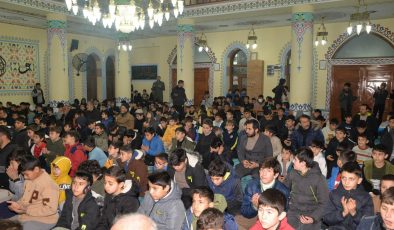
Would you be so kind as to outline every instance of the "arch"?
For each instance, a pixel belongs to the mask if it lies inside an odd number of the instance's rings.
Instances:
[[[89,83],[87,86],[87,99],[90,100],[94,99],[98,99],[98,94],[99,92],[98,87],[100,87],[101,83],[101,81],[99,81],[99,78],[102,78],[101,70],[102,70],[101,60],[99,56],[95,53],[91,53],[90,55],[89,53],[87,60],[87,64],[86,79]]]
[[[285,74],[285,70],[286,66],[288,53],[291,51],[291,43],[289,42],[287,42],[282,49],[279,56],[279,62],[281,66],[280,73],[278,81],[281,79],[286,78]]]
[[[333,84],[332,77],[332,65],[355,65],[378,64],[394,64],[394,58],[384,58],[376,57],[368,58],[346,59],[335,59],[334,57],[338,50],[352,38],[357,35],[355,31],[350,35],[345,32],[340,35],[332,44],[329,48],[325,56],[327,60],[327,73],[326,96],[326,101],[325,106],[328,113],[330,110],[331,96]],[[371,32],[372,33],[381,37],[392,46],[394,46],[394,32],[387,28],[379,24],[373,24]]]
[[[99,58],[100,62],[100,69],[101,71],[99,75],[100,76],[101,88],[98,92],[101,91],[101,95],[97,95],[98,99],[105,99],[106,97],[106,78],[103,76],[106,76],[106,67],[105,63],[106,59],[104,55],[98,48],[92,46],[88,48],[87,48],[84,53],[88,54],[86,55],[94,54]],[[87,81],[87,73],[86,71],[83,75],[83,80],[82,84],[83,88],[83,95],[86,99],[87,97],[87,86],[88,88]]]
[[[106,60],[106,66],[105,64],[106,72],[106,99],[111,99],[115,98],[115,56],[108,56]]]
[[[228,46],[227,47],[224,52],[222,56],[222,85],[220,86],[220,90],[222,93],[222,95],[226,95],[228,90],[229,85],[228,72],[227,65],[228,67],[229,62],[228,58],[230,54],[234,52],[234,50],[241,50],[246,54],[248,62],[250,59],[250,55],[249,51],[246,47],[245,44],[239,41],[235,41]]]

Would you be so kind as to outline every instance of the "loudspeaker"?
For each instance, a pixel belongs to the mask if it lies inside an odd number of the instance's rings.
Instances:
[[[80,40],[72,39],[70,48],[70,52],[74,51],[72,50],[77,50],[78,49],[79,41]]]

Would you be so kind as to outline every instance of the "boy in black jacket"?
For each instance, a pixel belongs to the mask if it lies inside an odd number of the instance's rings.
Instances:
[[[360,221],[363,216],[372,216],[374,213],[374,209],[372,199],[368,192],[366,192],[361,184],[362,180],[362,171],[357,162],[351,161],[353,162],[348,162],[343,165],[341,175],[341,182],[337,189],[330,192],[329,199],[330,199],[325,209],[326,213],[323,217],[323,221],[331,228],[340,228],[352,230],[353,229],[355,230]]]
[[[80,171],[76,173],[72,183],[72,189],[66,190],[66,200],[63,207],[60,217],[54,229],[61,228],[82,230],[86,230],[95,229],[97,225],[97,221],[100,215],[98,206],[95,201],[95,199],[92,195],[90,188],[93,182],[92,175]]]

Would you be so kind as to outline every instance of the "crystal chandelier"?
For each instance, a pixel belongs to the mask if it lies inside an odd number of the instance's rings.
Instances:
[[[77,15],[81,9],[84,18],[90,21],[94,25],[101,21],[105,29],[106,28],[110,28],[114,25],[116,30],[125,33],[129,33],[139,29],[143,30],[145,26],[146,21],[151,29],[156,25],[161,26],[164,20],[169,21],[172,12],[175,18],[183,14],[184,8],[184,0],[109,0],[109,3],[104,5],[100,5],[98,0],[84,0],[84,5],[78,4],[80,0],[65,0],[67,8],[70,11],[75,15]]]
[[[202,32],[201,36],[198,41],[199,47],[198,51],[201,52],[204,50],[207,52],[209,51],[209,48],[207,44],[207,38],[204,32],[203,34]]]
[[[246,48],[248,49],[252,48],[250,49],[256,49],[258,45],[257,44],[257,37],[255,32],[253,28],[253,25],[252,28],[249,32],[248,34]]]
[[[367,5],[365,4],[364,0],[359,0],[356,12],[350,15],[349,26],[347,27],[347,31],[348,35],[351,35],[353,31],[353,27],[355,26],[357,35],[358,35],[362,32],[363,28],[368,35],[370,33],[372,29],[372,25],[370,21],[370,13],[367,9]],[[364,12],[360,12],[360,8],[364,8]]]
[[[320,44],[324,46],[327,42],[327,39],[328,33],[324,24],[324,17],[321,18],[322,21],[317,31],[316,36],[315,42],[315,46],[318,46]],[[320,43],[319,41],[320,39]]]

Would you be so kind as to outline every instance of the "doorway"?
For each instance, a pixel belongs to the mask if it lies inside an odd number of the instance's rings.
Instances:
[[[114,60],[115,60],[113,56],[109,56],[106,61],[106,91],[107,99],[111,99],[115,98],[115,65]]]
[[[88,56],[87,61],[87,72],[86,76],[87,88],[87,100],[91,100],[99,98],[98,97],[98,80],[101,76],[101,71],[100,60],[98,56],[93,53]]]
[[[210,69],[208,68],[195,68],[194,71],[194,105],[200,105],[205,93],[210,91],[209,90],[209,73]],[[177,83],[177,69],[172,69],[172,86],[176,87]]]

